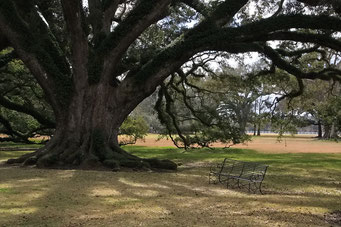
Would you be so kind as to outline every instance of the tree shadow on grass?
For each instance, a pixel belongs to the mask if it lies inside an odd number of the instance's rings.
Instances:
[[[121,172],[82,171],[78,170],[47,170],[27,168],[19,168],[1,167],[0,172],[0,188],[7,188],[7,191],[0,191],[0,223],[5,226],[151,226],[276,226],[283,225],[324,226],[323,211],[331,210],[340,205],[339,199],[340,194],[334,191],[335,187],[327,180],[292,174],[270,174],[266,180],[266,195],[258,195],[250,194],[240,190],[229,190],[220,185],[209,185],[207,181],[207,168],[192,168],[173,173]],[[317,190],[305,190],[317,185]],[[296,181],[290,181],[294,176]]]

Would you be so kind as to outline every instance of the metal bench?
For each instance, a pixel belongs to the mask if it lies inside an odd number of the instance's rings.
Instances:
[[[247,187],[249,192],[257,193],[258,189],[260,193],[263,194],[261,188],[268,166],[260,163],[239,161],[225,158],[222,163],[219,163],[210,167],[209,178],[209,183],[215,183],[213,184],[219,183],[226,184],[227,188],[230,186],[236,186],[239,188]]]

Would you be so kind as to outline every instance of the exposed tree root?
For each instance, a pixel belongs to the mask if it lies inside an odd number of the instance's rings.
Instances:
[[[83,145],[79,147],[69,143],[65,142],[58,145],[59,146],[49,143],[44,147],[32,153],[26,154],[16,159],[9,159],[6,164],[21,164],[24,166],[30,166],[34,165],[39,168],[77,169],[104,169],[118,171],[124,168],[128,168],[136,170],[148,170],[152,169],[175,170],[177,169],[177,164],[169,160],[149,159],[143,159],[128,153],[118,146],[113,145],[109,146],[102,146],[101,149]]]

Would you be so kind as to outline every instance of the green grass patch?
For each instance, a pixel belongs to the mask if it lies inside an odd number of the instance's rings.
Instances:
[[[10,191],[10,189],[8,188],[0,188],[0,193],[5,193]]]
[[[18,194],[18,192],[17,192],[11,188],[0,188],[0,195],[3,194]]]
[[[308,153],[288,153],[278,154],[260,153],[254,150],[231,148],[220,148],[210,149],[206,148],[202,149],[194,149],[185,151],[183,150],[170,147],[154,147],[132,146],[128,146],[124,148],[131,153],[140,157],[147,158],[152,158],[169,159],[178,162],[208,161],[215,161],[216,162],[221,161],[225,158],[229,158],[244,161],[262,162],[272,166],[285,166],[289,168],[299,167],[300,168],[323,168],[341,170],[341,154],[330,154]]]
[[[23,154],[34,152],[32,151],[0,151],[0,161],[3,161],[8,159],[20,157],[21,155],[25,155]]]
[[[22,143],[6,142],[1,142],[0,145],[1,148],[39,148],[43,146],[42,144],[28,144]]]

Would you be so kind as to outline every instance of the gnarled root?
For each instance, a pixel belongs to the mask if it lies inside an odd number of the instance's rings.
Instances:
[[[13,164],[20,163],[24,166],[31,165],[35,165],[39,168],[57,168],[68,169],[72,168],[83,169],[104,169],[118,171],[123,167],[126,168],[146,170],[148,169],[152,169],[177,170],[177,164],[169,160],[149,159],[143,159],[128,153],[118,146],[114,145],[106,145],[98,147],[91,146],[88,144],[82,144],[81,146],[77,146],[73,143],[69,141],[65,141],[57,144],[58,141],[50,141],[47,145],[32,153],[26,154],[16,159],[9,159],[6,164]]]

